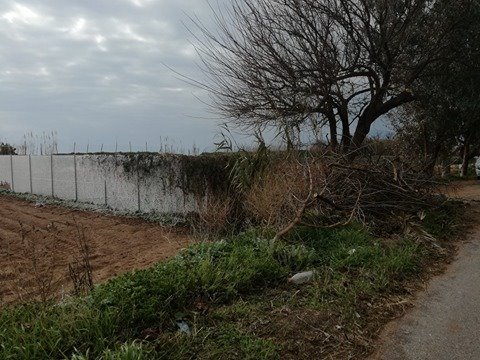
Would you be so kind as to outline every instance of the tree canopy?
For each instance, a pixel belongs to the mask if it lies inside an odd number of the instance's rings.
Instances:
[[[439,61],[435,67],[435,76],[425,77],[416,83],[415,91],[418,101],[409,108],[397,125],[401,135],[411,144],[416,141],[421,148],[429,168],[433,167],[439,156],[448,155],[457,150],[463,161],[463,170],[465,174],[468,161],[476,155],[480,155],[480,20],[480,2],[469,7],[469,12],[464,14],[456,32],[446,37],[444,41],[451,54],[459,54],[454,61]]]
[[[309,125],[328,130],[332,148],[340,147],[345,151],[353,151],[361,145],[370,131],[372,124],[389,111],[417,99],[413,89],[418,80],[435,73],[438,63],[454,60],[457,54],[453,53],[447,38],[457,32],[463,16],[470,11],[473,0],[322,0],[233,0],[230,8],[214,12],[218,30],[212,31],[197,22],[204,35],[199,48],[203,69],[209,80],[200,84],[210,92],[214,108],[238,127],[248,131],[271,126],[286,134],[287,140],[304,126]]]

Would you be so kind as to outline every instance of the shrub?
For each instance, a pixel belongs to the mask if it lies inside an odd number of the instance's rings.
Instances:
[[[7,143],[2,143],[4,142],[0,143],[0,155],[15,155],[17,154],[16,149],[11,145]]]

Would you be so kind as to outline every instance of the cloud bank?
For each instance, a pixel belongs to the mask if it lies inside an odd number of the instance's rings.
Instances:
[[[125,151],[130,141],[134,147],[144,147],[146,141],[153,151],[167,136],[177,147],[190,148],[195,142],[202,150],[212,145],[217,122],[198,98],[205,98],[205,94],[178,79],[164,64],[183,74],[199,77],[194,49],[191,43],[192,37],[183,24],[188,21],[188,16],[197,16],[208,25],[210,11],[206,2],[199,0],[24,0],[16,1],[5,0],[0,3],[0,138],[18,142],[25,133],[58,132],[61,151],[71,151],[74,141],[79,149],[89,144],[92,151],[103,144],[105,149],[112,149],[116,141]]]

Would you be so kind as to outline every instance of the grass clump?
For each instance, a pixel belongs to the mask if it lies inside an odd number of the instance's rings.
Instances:
[[[157,354],[158,358],[165,359],[186,359],[217,360],[246,359],[255,360],[259,359],[266,360],[276,360],[280,359],[279,352],[279,346],[270,340],[261,338],[248,331],[240,330],[238,324],[218,323],[214,325],[204,321],[199,331],[193,336],[188,337],[171,334],[164,334],[157,342],[162,344]]]
[[[465,205],[460,202],[449,201],[442,204],[435,209],[426,213],[423,221],[423,225],[426,231],[435,237],[446,238],[458,235],[459,229],[459,225],[462,221],[463,209]]]
[[[118,338],[114,326],[116,319],[114,312],[103,311],[93,306],[85,299],[76,299],[68,303],[48,306],[33,304],[29,304],[5,310],[0,313],[0,359],[51,359],[62,358],[76,351],[87,351],[91,349],[103,349],[116,342]]]
[[[105,350],[100,356],[95,359],[100,360],[153,360],[157,358],[152,348],[139,342],[134,341],[130,343],[125,343],[118,348],[113,350],[109,349]],[[84,355],[78,354],[74,354],[71,358],[71,360],[86,360],[93,359],[88,352]]]

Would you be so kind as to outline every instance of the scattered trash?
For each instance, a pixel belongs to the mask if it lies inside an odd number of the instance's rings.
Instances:
[[[353,255],[356,251],[356,249],[354,248],[348,251],[349,256],[350,255]]]
[[[296,285],[301,284],[307,283],[313,280],[315,273],[314,271],[306,271],[308,272],[304,272],[296,274],[290,278],[288,280],[289,283],[298,284]]]
[[[185,319],[187,315],[187,314],[182,312],[178,312],[175,314],[176,324],[178,327],[180,332],[185,334],[190,335],[191,333],[190,328]]]
[[[176,322],[176,323],[178,327],[180,332],[189,335],[191,334],[190,328],[188,324],[183,320],[179,321]]]

